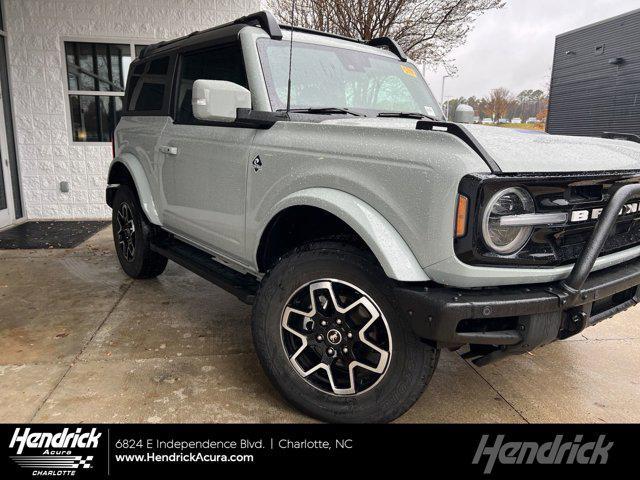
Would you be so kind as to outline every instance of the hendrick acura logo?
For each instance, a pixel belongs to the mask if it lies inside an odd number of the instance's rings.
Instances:
[[[10,449],[16,448],[16,454],[10,458],[22,468],[31,469],[34,476],[51,476],[74,475],[76,470],[80,468],[92,468],[93,455],[84,456],[76,454],[72,451],[79,449],[96,449],[100,438],[102,434],[97,432],[96,427],[86,432],[81,428],[77,428],[73,432],[67,427],[57,433],[32,431],[31,428],[16,428],[9,445]]]
[[[496,462],[503,464],[578,464],[607,464],[609,451],[614,444],[613,442],[606,442],[606,435],[600,435],[596,442],[583,442],[583,435],[576,435],[573,440],[564,441],[563,435],[556,435],[554,440],[546,443],[512,441],[514,442],[505,442],[505,435],[497,435],[493,444],[489,445],[490,435],[483,435],[472,462],[475,466],[480,463],[483,457],[486,457],[485,474],[490,474]]]
[[[571,216],[570,218],[571,222],[581,222],[591,220],[597,220],[600,216],[602,214],[603,208],[596,208],[588,210],[575,210],[571,212]],[[626,215],[636,213],[640,210],[640,202],[633,202],[625,205],[620,209],[619,215]]]

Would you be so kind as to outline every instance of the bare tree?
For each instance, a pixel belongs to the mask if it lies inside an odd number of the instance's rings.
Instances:
[[[292,0],[267,0],[268,5],[284,23],[367,40],[378,37],[387,36],[394,38],[411,58],[418,62],[427,61],[433,64],[445,64],[447,55],[456,47],[464,43],[478,16],[489,10],[504,7],[504,0],[295,0],[295,11],[292,18]]]
[[[513,98],[511,92],[507,89],[502,87],[491,90],[489,96],[486,100],[485,109],[484,113],[492,118],[496,123],[507,114]]]

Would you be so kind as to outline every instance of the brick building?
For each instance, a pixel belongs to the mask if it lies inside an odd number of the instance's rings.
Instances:
[[[180,36],[219,24],[260,9],[260,0],[0,0],[0,92],[3,98],[0,113],[0,152],[3,158],[0,173],[0,228],[24,219],[104,218],[111,214],[104,200],[107,169],[111,158],[110,133],[119,117],[129,64],[144,45]]]

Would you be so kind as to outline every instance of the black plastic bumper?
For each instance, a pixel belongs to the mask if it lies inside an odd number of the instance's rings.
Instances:
[[[640,185],[634,184],[620,187],[607,204],[590,239],[567,279],[556,283],[470,290],[435,286],[398,286],[395,291],[401,307],[411,320],[414,331],[421,337],[447,347],[472,346],[469,356],[476,357],[476,363],[485,364],[507,354],[523,353],[556,340],[568,337],[639,302],[638,289],[640,282],[640,263],[638,259],[600,271],[591,273],[594,263],[614,225],[620,209],[630,197],[640,194]]]
[[[447,345],[479,344],[486,345],[517,345],[526,341],[533,348],[557,338],[565,338],[638,302],[637,288],[640,283],[640,261],[636,261],[594,273],[587,279],[579,295],[571,296],[564,291],[559,283],[533,286],[489,288],[478,290],[467,290],[442,287],[397,287],[396,294],[402,308],[409,317],[415,332],[421,337]],[[532,335],[546,341],[537,341]]]

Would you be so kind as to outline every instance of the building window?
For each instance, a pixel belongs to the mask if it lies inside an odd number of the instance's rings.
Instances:
[[[77,42],[64,42],[67,70],[68,90],[73,142],[107,142],[111,140],[112,133],[122,113],[125,88],[129,67],[132,61],[131,52],[138,54],[143,45]]]

